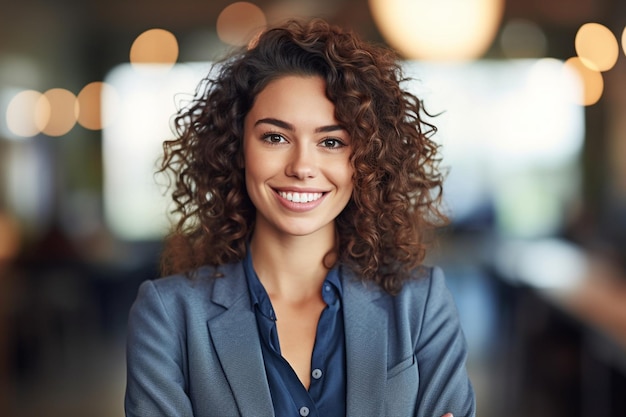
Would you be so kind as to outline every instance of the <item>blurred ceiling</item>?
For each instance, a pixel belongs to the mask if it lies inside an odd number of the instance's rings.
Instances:
[[[213,36],[216,19],[221,10],[233,2],[226,0],[115,0],[0,0],[0,85],[21,85],[34,88],[47,88],[61,80],[67,80],[66,88],[78,87],[91,80],[102,77],[109,68],[128,59],[128,50],[134,38],[146,29],[160,27],[170,30],[184,43],[201,43]],[[548,38],[548,55],[558,58],[566,58],[574,54],[573,40],[578,27],[587,22],[600,22],[620,34],[626,22],[626,0],[507,0],[505,7],[503,22],[513,18],[528,19],[542,26]],[[355,30],[368,40],[383,41],[371,17],[367,0],[258,0],[253,2],[265,11],[270,21],[294,15],[320,16]],[[45,74],[38,78],[36,85],[24,85],[27,78],[19,65],[25,61],[45,70]],[[188,52],[181,46],[180,60],[194,60],[211,58]],[[464,0],[432,0],[447,1],[453,8],[455,2]]]

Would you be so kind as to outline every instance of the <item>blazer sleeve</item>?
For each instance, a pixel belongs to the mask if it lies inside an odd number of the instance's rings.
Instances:
[[[422,417],[439,417],[450,411],[456,417],[475,417],[475,395],[466,370],[467,348],[465,337],[462,331],[455,303],[445,283],[444,274],[440,268],[433,268],[423,317],[422,326],[416,349],[416,359],[418,363],[420,376],[419,398],[417,408],[417,416]]]
[[[177,319],[177,315],[167,309],[153,281],[146,281],[140,286],[137,297],[130,311],[128,324],[127,343],[127,382],[124,405],[126,417],[185,416],[193,416],[192,406],[186,391],[186,378],[184,370],[184,326],[181,319]]]

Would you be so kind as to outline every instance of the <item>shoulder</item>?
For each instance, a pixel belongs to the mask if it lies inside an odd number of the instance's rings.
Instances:
[[[401,290],[397,296],[393,297],[395,305],[419,316],[432,319],[433,316],[448,317],[457,315],[456,305],[451,293],[447,285],[444,272],[440,267],[436,266],[428,267],[424,266],[416,269],[413,274],[412,278],[405,282]]]
[[[211,288],[217,278],[216,269],[208,266],[204,266],[188,274],[183,273],[167,276],[145,281],[141,284],[140,288],[145,287],[153,287],[159,293],[169,297],[174,297],[191,295],[203,289]]]
[[[150,283],[161,292],[167,293],[173,296],[182,295],[189,295],[197,293],[202,293],[213,288],[217,282],[223,279],[228,280],[236,280],[240,275],[242,278],[244,273],[241,261],[236,263],[228,264],[215,267],[209,266],[204,266],[197,269],[186,274],[184,273],[161,277],[153,280],[146,281],[141,285],[148,285]]]
[[[386,295],[395,303],[402,303],[409,302],[414,304],[418,301],[426,301],[433,297],[440,297],[448,292],[444,272],[439,266],[420,266],[412,271],[410,278],[406,280],[398,294],[394,295]]]
[[[413,271],[410,278],[404,283],[402,288],[398,295],[399,298],[404,298],[425,297],[429,298],[434,296],[436,297],[447,292],[447,286],[444,271],[438,266],[420,266]]]
[[[183,274],[178,274],[145,281],[140,285],[136,299],[131,309],[131,315],[139,311],[149,311],[157,309],[176,321],[181,315],[196,314],[211,314],[222,309],[215,303],[216,292],[220,293],[220,288],[226,288],[222,293],[226,292],[225,300],[245,294],[242,290],[242,282],[245,284],[241,262],[217,267],[201,267],[189,275]]]
[[[409,277],[403,284],[399,292],[394,295],[388,293],[380,286],[372,282],[366,281],[360,278],[358,274],[348,267],[342,269],[342,275],[344,284],[349,290],[369,293],[372,297],[376,298],[380,297],[396,301],[419,297],[427,296],[433,288],[438,291],[446,287],[444,271],[438,266],[422,265],[412,270]]]
[[[454,309],[455,305],[446,284],[443,270],[437,266],[421,266],[412,271],[411,278],[405,281],[401,289],[397,294],[393,295],[385,291],[379,286],[373,283],[360,280],[351,270],[347,271],[347,277],[344,281],[344,289],[348,298],[345,302],[367,305],[373,302],[389,313],[395,316],[419,321],[426,316],[429,310]]]
[[[164,303],[169,304],[178,300],[192,300],[203,294],[210,293],[216,279],[214,276],[213,269],[209,267],[202,267],[190,275],[184,274],[178,274],[145,281],[140,285],[137,297],[139,301],[142,297],[155,297]]]
[[[410,279],[406,281],[398,294],[392,295],[381,290],[381,295],[378,304],[383,306],[386,311],[399,323],[405,323],[414,332],[436,323],[441,323],[446,321],[455,322],[457,314],[455,302],[447,286],[443,270],[437,266],[420,266],[414,270]]]

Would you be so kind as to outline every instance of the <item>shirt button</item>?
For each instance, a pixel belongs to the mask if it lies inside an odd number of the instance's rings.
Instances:
[[[314,369],[312,372],[312,377],[317,380],[318,378],[319,380],[322,376],[322,371],[319,369]]]
[[[330,285],[326,284],[324,287],[325,292],[326,290],[328,293],[331,289]]]
[[[302,407],[301,407],[299,411],[300,415],[300,416],[305,417],[309,415],[309,408],[304,406]]]

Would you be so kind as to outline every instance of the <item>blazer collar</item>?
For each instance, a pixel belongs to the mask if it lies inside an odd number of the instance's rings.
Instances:
[[[275,416],[266,376],[256,321],[251,305],[247,284],[241,262],[221,269],[225,277],[216,279],[212,297],[214,303],[225,308],[224,312],[207,321],[210,335],[240,411],[242,415],[260,415]],[[376,301],[383,296],[383,291],[374,283],[363,283],[347,268],[342,268],[343,302],[347,359],[347,389],[346,407],[347,415],[364,416],[379,416],[384,414],[383,401],[387,376],[387,311]]]
[[[348,268],[343,268],[343,282],[344,294],[343,298],[345,333],[347,357],[347,415],[364,416],[380,416],[384,414],[383,403],[387,378],[387,341],[388,337],[387,324],[387,311],[376,301],[383,296],[382,290],[375,283],[364,283],[353,275]]]
[[[208,321],[209,334],[213,343],[241,415],[255,415],[274,416],[274,412],[263,361],[262,353],[255,316],[251,309],[248,289],[241,263],[237,263],[226,267],[221,270],[225,277],[216,279],[212,299],[214,303],[222,306],[226,309],[220,314]]]

